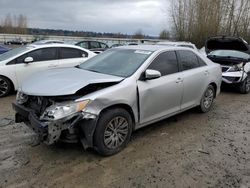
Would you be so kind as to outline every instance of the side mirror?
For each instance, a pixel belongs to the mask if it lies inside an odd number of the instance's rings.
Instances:
[[[156,79],[161,77],[161,73],[159,71],[155,70],[147,69],[145,72],[145,79],[147,80]]]
[[[34,61],[32,57],[27,57],[24,59],[24,63],[30,63]]]

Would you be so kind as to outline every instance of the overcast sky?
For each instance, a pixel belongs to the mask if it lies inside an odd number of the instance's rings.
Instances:
[[[79,30],[101,32],[118,32],[132,34],[141,29],[144,34],[158,36],[160,31],[165,28],[169,28],[168,23],[170,19],[166,14],[166,10],[169,5],[166,0],[0,0],[0,18],[2,21],[8,13],[15,15],[23,14],[27,16],[28,20],[28,26],[36,28],[64,29],[71,30]]]

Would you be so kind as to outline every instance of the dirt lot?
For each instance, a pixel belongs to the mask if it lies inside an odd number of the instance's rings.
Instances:
[[[92,151],[84,151],[80,145],[66,145],[62,144],[49,147],[43,144],[36,145],[34,134],[22,124],[13,124],[0,127],[0,187],[99,187],[135,187],[139,188],[146,187],[238,187],[245,188],[250,187],[250,95],[242,95],[230,92],[223,92],[217,99],[212,111],[206,114],[200,114],[195,110],[191,110],[138,131],[133,135],[132,140],[126,149],[120,153],[114,156],[106,158],[102,158]],[[0,100],[0,118],[9,118],[13,119],[13,112],[9,103],[16,97],[12,96]]]

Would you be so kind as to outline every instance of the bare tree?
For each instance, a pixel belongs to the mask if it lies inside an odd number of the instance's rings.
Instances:
[[[18,18],[17,27],[19,31],[20,34],[25,34],[27,29],[27,20],[26,16],[25,16],[21,14],[20,14]]]
[[[12,21],[11,14],[7,14],[4,20],[3,27],[3,32],[8,33],[12,33],[13,31],[13,25]]]
[[[21,14],[17,17],[16,15],[12,16],[10,15],[12,14],[7,14],[3,22],[2,21],[1,32],[6,33],[11,33],[22,34],[26,34],[27,32],[27,17]]]
[[[143,31],[140,29],[136,31],[132,37],[134,39],[143,39],[144,37]]]
[[[177,40],[187,40],[195,43],[201,47],[204,43],[207,37],[215,35],[232,35],[241,36],[249,40],[250,22],[250,0],[176,0],[172,0],[172,11],[173,29],[174,35]]]
[[[159,39],[166,39],[164,40],[169,39],[170,39],[170,35],[169,31],[165,30],[162,30],[159,35]]]

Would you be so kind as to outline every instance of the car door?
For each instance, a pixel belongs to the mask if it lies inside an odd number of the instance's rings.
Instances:
[[[158,70],[162,75],[160,78],[151,80],[138,80],[139,103],[140,113],[140,122],[141,124],[153,121],[176,112],[180,110],[181,101],[183,90],[182,76],[179,70],[176,54],[174,51],[167,51],[169,52],[164,52],[158,55],[150,65],[147,69]]]
[[[44,48],[36,49],[25,54],[15,59],[16,67],[15,65],[15,70],[18,83],[21,84],[21,82],[31,75],[38,72],[50,69],[55,68],[58,66],[58,55],[57,48],[51,47],[49,48]],[[28,63],[25,63],[25,58],[27,58],[28,57],[32,57],[33,59],[33,61]]]
[[[178,50],[177,53],[179,62],[181,66],[183,78],[183,85],[184,89],[183,94],[181,105],[181,109],[184,110],[188,108],[190,108],[199,104],[204,91],[208,85],[209,79],[209,71],[208,67],[194,52],[187,50]]]
[[[78,65],[82,63],[86,60],[88,59],[88,53],[82,50],[74,48],[65,47],[61,47],[60,49],[59,47],[59,60],[58,67],[73,67]]]

